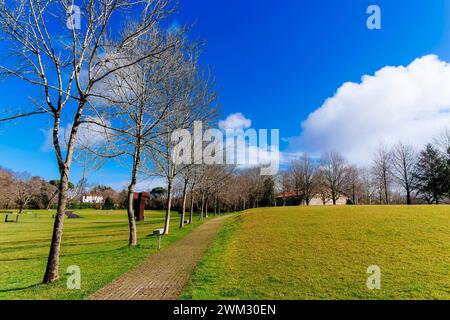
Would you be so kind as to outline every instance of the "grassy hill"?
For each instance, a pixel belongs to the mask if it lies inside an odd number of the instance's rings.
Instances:
[[[182,298],[187,299],[450,299],[450,206],[344,206],[340,207],[291,207],[250,210],[230,222],[221,232],[214,245],[197,268],[191,281]],[[381,290],[369,290],[366,285],[368,266],[376,265],[381,268]]]

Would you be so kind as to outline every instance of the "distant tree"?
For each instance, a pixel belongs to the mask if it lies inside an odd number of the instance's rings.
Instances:
[[[411,197],[414,185],[414,170],[416,162],[417,155],[414,149],[411,145],[406,145],[402,143],[398,143],[393,149],[391,153],[391,171],[394,177],[398,184],[402,187],[406,194],[406,201],[408,205],[412,205]]]
[[[343,156],[337,152],[326,152],[321,158],[321,165],[320,169],[322,178],[322,183],[324,183],[324,187],[328,190],[330,198],[335,206],[338,199],[344,192],[346,186],[347,180],[346,171],[347,163]]]
[[[434,141],[438,148],[442,156],[446,159],[447,165],[447,175],[449,175],[450,175],[450,127],[447,127],[436,137]],[[447,177],[447,185],[444,189],[448,190],[446,195],[449,199],[450,197],[450,177],[448,176]]]
[[[55,188],[46,181],[40,177],[36,176],[31,178],[31,182],[34,186],[32,191],[34,192],[33,197],[28,206],[30,208],[39,209],[48,208],[51,203],[51,197],[53,196]]]
[[[349,165],[347,168],[346,172],[347,182],[345,188],[345,192],[347,196],[351,199],[352,204],[358,204],[359,202],[359,192],[361,188],[360,172],[357,167],[353,165]]]
[[[282,171],[278,176],[277,182],[278,187],[277,189],[281,194],[285,194],[293,190],[292,183],[292,177],[289,171]],[[284,196],[282,199],[283,202],[283,206],[287,205],[286,204],[286,199]]]
[[[326,204],[331,198],[331,194],[325,170],[323,168],[319,168],[316,174],[316,183],[317,181],[316,189],[317,195],[320,199],[321,200],[323,205],[327,205]]]
[[[433,145],[429,144],[420,154],[415,168],[414,177],[416,181],[416,187],[418,191],[425,199],[429,204],[433,203],[438,204],[448,193],[448,189],[450,177],[449,167],[446,160],[438,150]]]
[[[273,178],[269,176],[264,179],[264,191],[262,201],[262,205],[266,207],[270,207],[273,206],[275,189],[275,182]]]
[[[447,127],[439,134],[435,137],[434,142],[440,152],[448,161],[450,164],[450,127]]]
[[[390,186],[392,182],[392,158],[391,154],[387,148],[382,143],[379,147],[375,153],[373,162],[372,171],[375,178],[378,183],[379,189],[380,199],[380,203],[390,204],[390,199],[389,194],[390,190]]]
[[[109,197],[108,196],[105,200],[104,204],[103,205],[103,209],[107,210],[111,210],[115,209],[115,205],[113,200]]]
[[[291,178],[291,185],[293,189],[293,190],[290,191],[294,191],[297,199],[299,202],[296,204],[301,205],[302,203],[301,199],[303,198],[302,191],[302,170],[301,166],[300,161],[296,160],[292,160],[289,167],[288,171]]]
[[[360,180],[361,184],[361,186],[360,184],[362,190],[361,191],[363,199],[363,203],[365,204],[369,204],[370,205],[374,203],[375,193],[376,195],[377,189],[377,185],[374,181],[373,176],[370,169],[366,167],[359,169]]]
[[[150,193],[153,197],[157,198],[165,195],[167,191],[164,187],[155,187],[157,188],[153,188]]]
[[[316,174],[317,168],[312,158],[307,154],[303,153],[298,161],[296,173],[298,176],[302,197],[306,205],[308,206],[312,198],[314,197],[316,189]]]
[[[14,177],[13,173],[10,171],[0,167],[0,208],[4,209],[8,209],[12,206],[14,202],[15,192],[13,185]]]
[[[117,198],[116,203],[117,201],[118,208],[122,209],[126,209],[127,208],[128,196],[128,190],[126,190],[124,189],[117,194]]]
[[[38,186],[36,182],[36,179],[32,179],[28,173],[16,173],[13,180],[13,184],[15,191],[15,201],[19,209],[19,213],[22,213],[23,209],[27,207],[27,205],[31,202],[33,198],[37,193]]]

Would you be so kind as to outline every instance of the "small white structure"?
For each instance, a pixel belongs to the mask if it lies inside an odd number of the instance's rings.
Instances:
[[[325,204],[324,205],[323,200],[318,197],[315,197],[311,199],[310,204],[312,206],[323,206],[321,205],[332,206],[333,204],[333,203],[331,199],[327,200]],[[347,205],[349,200],[348,198],[344,196],[340,196],[336,201],[336,205]]]
[[[82,197],[82,203],[100,204],[102,204],[104,202],[104,198],[102,196],[86,195]]]

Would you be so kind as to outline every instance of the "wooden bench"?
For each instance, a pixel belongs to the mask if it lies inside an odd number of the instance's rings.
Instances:
[[[5,217],[5,223],[9,223],[10,222],[14,223],[18,223],[19,219],[19,214],[11,213],[7,213]],[[15,215],[17,217],[14,219],[9,219],[9,215],[10,217],[11,215]]]

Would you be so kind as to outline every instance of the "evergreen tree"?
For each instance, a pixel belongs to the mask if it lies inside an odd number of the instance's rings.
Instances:
[[[425,199],[429,204],[434,203],[439,204],[440,200],[444,198],[448,194],[449,180],[449,167],[446,160],[433,145],[428,144],[425,149],[420,153],[414,176],[416,180],[416,189]]]
[[[111,210],[115,209],[115,205],[113,200],[109,197],[108,196],[105,200],[103,207],[103,209],[107,210]]]

